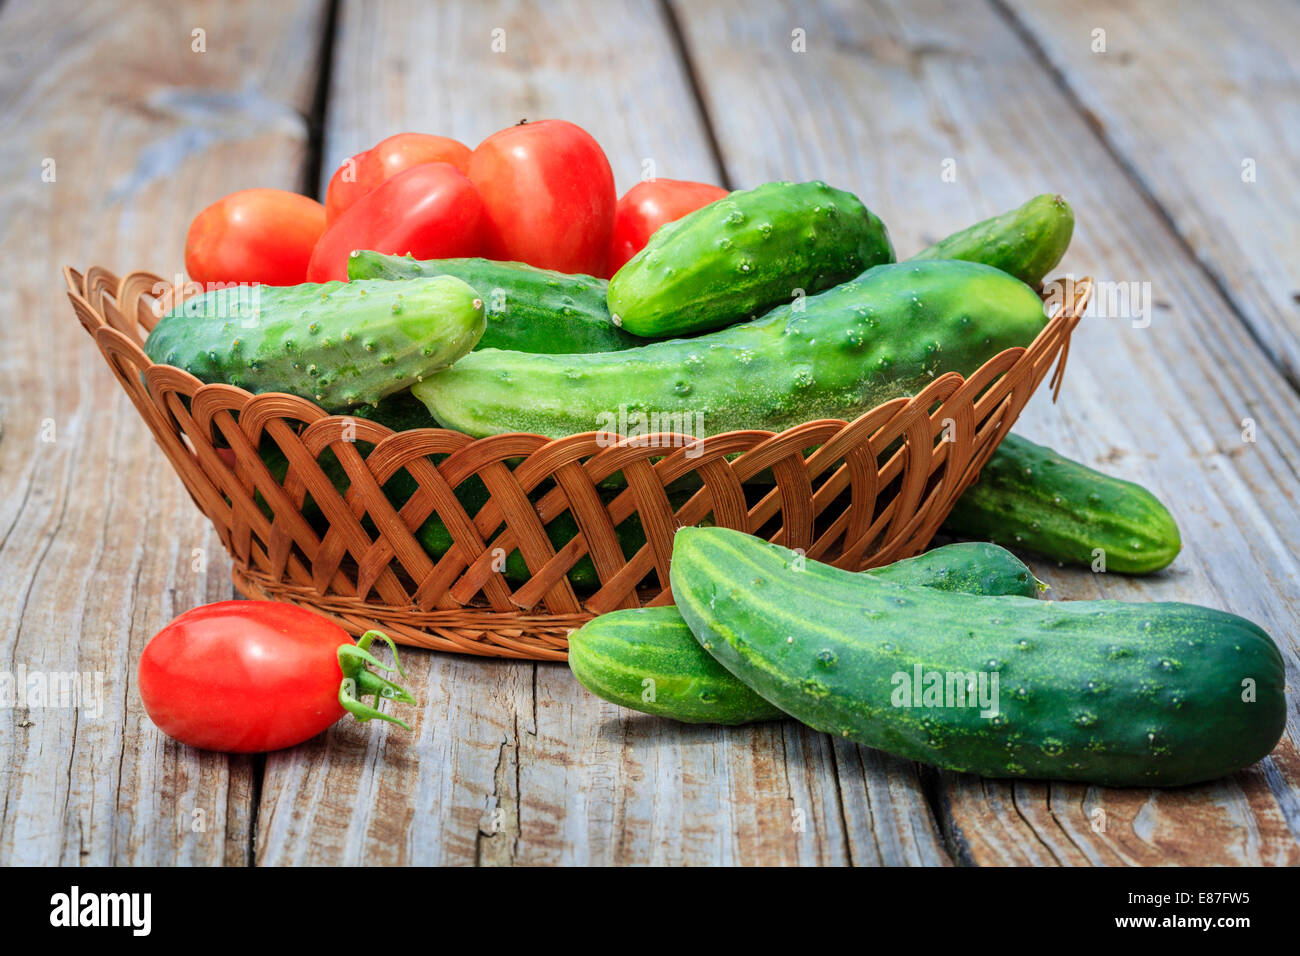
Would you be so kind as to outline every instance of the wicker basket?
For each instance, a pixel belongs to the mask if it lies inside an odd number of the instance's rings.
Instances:
[[[68,267],[65,276],[72,305],[195,501],[212,522],[233,559],[233,584],[247,597],[291,601],[331,617],[355,635],[375,627],[406,644],[479,655],[563,660],[570,631],[595,615],[616,609],[672,603],[667,574],[674,528],[704,521],[757,534],[843,568],[863,569],[923,551],[959,495],[974,479],[1055,361],[1052,386],[1058,393],[1071,333],[1085,309],[1092,281],[1072,282],[1063,305],[1027,349],[1010,349],[993,358],[967,380],[954,372],[938,377],[919,395],[882,404],[851,422],[816,420],[781,432],[738,431],[699,440],[677,435],[629,438],[613,446],[593,432],[555,440],[514,433],[477,440],[443,428],[394,432],[368,420],[329,415],[310,401],[281,393],[254,395],[234,386],[201,383],[182,369],[152,363],[142,351],[141,329],[153,328],[155,294],[167,285],[153,273],[133,272],[123,278],[94,266],[84,276]],[[412,532],[436,511],[455,544],[440,560],[431,559]],[[477,474],[492,496],[476,514],[467,514],[453,490]],[[593,593],[576,594],[566,573],[588,553],[601,583]],[[274,479],[256,450],[267,436],[279,446],[290,464],[283,485]],[[397,510],[380,487],[403,468],[419,489]],[[648,543],[626,557],[614,529],[637,513]],[[543,527],[567,509],[580,532],[557,551]],[[526,583],[508,582],[498,558],[519,549],[531,573]],[[331,449],[351,480],[341,495],[316,462]],[[610,500],[603,500],[596,485],[620,471],[627,485]],[[699,487],[675,512],[665,489],[691,482]],[[309,493],[329,525],[313,524],[301,511]],[[762,473],[775,479],[765,487],[750,481]],[[354,442],[374,446],[364,458]]]

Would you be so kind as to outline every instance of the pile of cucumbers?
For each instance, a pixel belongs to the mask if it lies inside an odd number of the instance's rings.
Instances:
[[[780,182],[733,193],[661,228],[609,281],[484,259],[422,261],[361,250],[351,254],[348,282],[208,292],[164,315],[145,343],[151,359],[184,368],[203,381],[301,395],[332,413],[370,418],[394,429],[446,427],[477,437],[518,431],[558,437],[608,428],[611,419],[691,423],[697,437],[739,429],[779,430],[817,418],[851,419],[884,401],[914,394],[945,371],[969,374],[1005,348],[1028,345],[1047,322],[1038,288],[1069,247],[1075,216],[1062,197],[1047,194],[948,237],[900,263],[884,224],[853,195],[818,182]],[[1005,546],[1113,573],[1146,574],[1167,567],[1181,547],[1177,525],[1164,505],[1141,486],[1109,477],[1011,434],[958,502],[942,531],[976,543],[943,546],[914,559],[853,576],[747,536],[714,528],[685,529],[677,535],[670,576],[678,606],[604,614],[571,636],[570,664],[592,692],[627,707],[683,721],[731,724],[792,716],[820,729],[928,763],[995,776],[1034,776],[1122,785],[1168,785],[1212,778],[1255,761],[1278,740],[1283,704],[1280,656],[1265,633],[1233,615],[1182,605],[1036,601],[1041,585]],[[936,705],[929,697],[929,674],[966,675],[979,707]],[[451,535],[435,514],[416,533],[434,559],[452,548]],[[568,572],[575,589],[593,591],[601,582],[586,557]],[[474,478],[456,491],[471,514],[487,500],[487,488]],[[628,557],[645,545],[641,527],[631,518],[617,530]],[[580,533],[566,512],[546,528],[557,548]],[[383,489],[399,508],[416,488],[402,471]],[[272,475],[283,482],[289,464],[269,441],[261,453]],[[342,493],[348,476],[328,450],[318,462]],[[502,567],[510,580],[525,581],[531,571],[517,550]],[[599,489],[608,499],[625,487],[615,475]],[[975,693],[997,676],[995,705]],[[323,522],[308,498],[303,514]]]

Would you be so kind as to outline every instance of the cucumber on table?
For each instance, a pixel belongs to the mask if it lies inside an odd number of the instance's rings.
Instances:
[[[568,660],[575,677],[593,694],[627,708],[691,723],[741,724],[783,717],[784,713],[738,680],[701,648],[675,606],[621,610],[601,615],[570,635]],[[983,594],[1014,594],[1035,598],[1042,587],[1026,566],[1006,550],[984,542],[946,545],[923,554],[864,572],[883,580],[938,589]]]
[[[644,337],[661,337],[706,331],[756,316],[801,294],[812,295],[855,277],[872,265],[894,261],[894,251],[884,224],[855,196],[821,182],[771,182],[748,191],[737,191],[659,228],[642,249],[611,278],[607,297],[610,310],[625,330]]]
[[[941,259],[954,259],[978,262],[1000,268],[1036,289],[1049,272],[1061,261],[1071,240],[1074,226],[1074,214],[1068,203],[1060,195],[1044,194],[1030,200],[1018,208],[968,227],[941,240],[913,256],[910,261]]]
[[[349,279],[407,279],[441,275],[453,275],[476,289],[485,303],[486,329],[476,349],[493,348],[552,354],[619,351],[645,342],[614,325],[606,303],[607,281],[592,276],[567,274],[519,263],[470,258],[419,261],[409,256],[394,256],[365,250],[352,252],[348,262]]]
[[[972,373],[985,361],[1009,347],[1028,345],[1046,323],[1042,302],[1028,286],[998,269],[972,262],[938,260],[876,266],[855,279],[793,305],[781,305],[759,320],[695,337],[656,342],[619,352],[584,355],[543,355],[492,349],[477,351],[412,389],[441,424],[476,437],[521,430],[551,437],[602,430],[621,407],[663,424],[666,415],[674,426],[650,429],[684,431],[698,437],[739,429],[782,429],[817,418],[852,419],[883,401],[915,393],[945,371]]]
[[[793,552],[739,532],[715,528],[682,528],[676,536],[670,574],[678,608],[696,638],[725,668],[777,707],[812,727],[909,759],[986,776],[1048,778],[1117,786],[1174,786],[1213,779],[1254,763],[1272,750],[1285,727],[1284,664],[1278,649],[1263,629],[1236,615],[1182,603],[1060,602],[954,593],[892,583],[798,558]],[[965,693],[975,682],[975,706]]]
[[[1006,546],[1031,551],[1064,563],[1092,566],[1103,551],[1106,571],[1144,575],[1164,568],[1174,560],[1181,548],[1179,529],[1168,509],[1150,492],[1140,485],[1101,473],[1011,433],[1000,444],[982,471],[979,480],[961,495],[945,521],[943,531],[958,537],[992,541]]]
[[[472,349],[484,332],[483,301],[471,286],[449,275],[400,283],[381,280],[300,285],[291,287],[247,286],[211,291],[191,298],[162,317],[146,339],[145,352],[154,362],[181,367],[205,383],[222,382],[256,392],[288,392],[314,401],[331,413],[373,404],[452,364]]]

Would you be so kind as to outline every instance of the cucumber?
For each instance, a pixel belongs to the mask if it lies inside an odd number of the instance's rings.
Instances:
[[[1060,602],[952,593],[889,582],[800,559],[791,551],[726,528],[683,528],[676,534],[670,576],[678,608],[696,638],[724,667],[771,703],[810,726],[905,758],[989,777],[1033,777],[1118,786],[1173,786],[1210,780],[1254,763],[1272,750],[1285,727],[1284,664],[1277,647],[1260,627],[1232,614],[1182,603]],[[970,681],[980,702],[956,700]],[[917,682],[925,689],[917,707],[910,691]]]
[[[348,275],[351,280],[379,278],[392,280],[441,275],[453,275],[476,289],[485,302],[486,329],[476,348],[496,348],[548,354],[618,351],[644,342],[613,324],[606,303],[607,281],[590,276],[565,274],[520,263],[473,258],[418,261],[409,256],[392,256],[370,251],[354,251],[348,261]]]
[[[375,403],[450,365],[472,349],[484,332],[483,302],[471,286],[453,277],[444,276],[403,283],[376,280],[347,283],[304,284],[290,287],[246,286],[207,292],[189,299],[162,317],[145,341],[145,353],[155,362],[183,368],[205,383],[222,382],[256,392],[286,392],[310,399],[332,413]]]
[[[1074,214],[1068,203],[1059,195],[1043,194],[1004,214],[985,220],[953,234],[928,247],[908,260],[956,259],[983,263],[1003,270],[1035,288],[1040,286],[1047,273],[1061,261],[1071,240],[1074,226]]]
[[[756,316],[801,294],[811,295],[851,279],[872,265],[894,261],[894,251],[884,224],[853,195],[820,182],[777,182],[730,194],[656,230],[645,247],[609,280],[608,307],[625,330],[644,337],[661,337],[706,331]]]
[[[1012,433],[1003,440],[982,471],[979,480],[962,494],[942,526],[945,532],[960,537],[993,541],[1009,547],[1031,551],[1064,563],[1092,566],[1098,557],[1097,550],[1104,552],[1105,570],[1129,574],[1147,574],[1169,566],[1182,548],[1178,526],[1169,511],[1153,494],[1138,484],[1108,476]]]
[[[743,724],[786,716],[727,671],[701,647],[675,607],[628,609],[601,615],[570,635],[568,660],[575,677],[593,694],[627,708],[690,723]],[[988,543],[951,544],[909,559],[864,572],[892,582],[973,593],[1037,596],[1041,587],[1025,565],[1004,549]]]
[[[778,307],[758,321],[691,338],[657,342],[620,352],[586,355],[542,355],[491,349],[475,352],[412,389],[441,424],[476,437],[521,430],[555,438],[588,431],[636,432],[634,415],[649,423],[648,432],[675,431],[701,436],[739,429],[781,429],[819,418],[852,419],[884,401],[918,392],[938,374],[952,370],[968,374],[1009,346],[1027,346],[1046,323],[1042,302],[1028,286],[992,267],[957,260],[878,265],[856,279],[798,303]]]

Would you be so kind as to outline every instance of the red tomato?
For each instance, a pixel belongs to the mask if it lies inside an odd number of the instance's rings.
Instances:
[[[484,206],[471,182],[453,166],[444,162],[416,166],[397,174],[352,204],[325,232],[317,244],[305,277],[310,283],[347,279],[347,258],[352,250],[365,249],[391,254],[412,254],[418,259],[473,257],[482,253]]]
[[[391,177],[415,165],[438,162],[450,163],[462,172],[466,170],[471,151],[467,146],[451,138],[419,133],[401,133],[384,139],[370,149],[355,155],[341,165],[331,179],[327,189],[325,206],[327,222],[332,223],[358,199]]]
[[[345,715],[339,692],[346,678],[352,680],[346,708],[363,721],[375,717],[407,725],[360,702],[360,695],[373,693],[412,703],[411,695],[365,668],[370,641],[383,635],[369,631],[357,645],[341,627],[297,605],[256,601],[228,601],[195,608],[177,617],[146,645],[139,666],[139,688],[148,716],[166,735],[197,748],[227,752],[262,752],[291,746],[316,736]]]
[[[664,224],[678,219],[729,194],[727,190],[717,186],[696,182],[659,179],[640,183],[627,191],[617,204],[609,266],[610,275],[615,272],[646,245],[653,233]]]
[[[200,283],[262,283],[270,285],[293,285],[303,282],[312,251],[325,229],[325,210],[321,204],[307,197],[278,189],[249,189],[230,194],[200,212],[191,223],[186,240],[186,268],[191,279]]]
[[[613,177],[608,160],[596,141],[580,127],[564,121],[547,120],[510,127],[491,135],[475,149],[469,161],[468,174],[483,199],[487,216],[486,253],[490,258],[525,262],[543,268],[605,276],[616,201]]]

